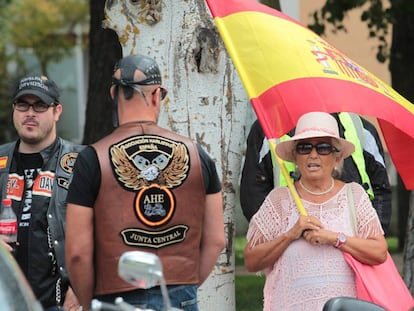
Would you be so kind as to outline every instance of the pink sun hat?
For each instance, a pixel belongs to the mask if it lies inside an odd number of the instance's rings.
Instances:
[[[331,114],[324,112],[310,112],[301,116],[298,120],[294,136],[287,140],[279,143],[276,146],[276,154],[282,159],[291,162],[295,162],[294,151],[297,141],[309,138],[322,137],[330,137],[334,139],[334,146],[340,151],[342,159],[349,156],[354,152],[355,148],[354,144],[344,139],[339,136],[338,124],[335,118]]]

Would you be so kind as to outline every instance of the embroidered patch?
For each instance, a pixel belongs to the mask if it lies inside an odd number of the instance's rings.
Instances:
[[[168,188],[159,186],[154,184],[149,187],[145,187],[139,192],[137,197],[135,201],[135,212],[139,220],[148,226],[153,227],[160,226],[166,224],[172,217],[174,213],[175,209],[175,198],[172,192]]]
[[[15,173],[11,174],[9,174],[7,186],[7,197],[10,198],[14,200],[21,201],[24,192],[25,186],[25,184],[24,177],[19,175]]]
[[[3,156],[5,157],[0,157],[0,169],[6,168],[7,167],[8,157],[9,156]]]
[[[182,143],[171,140],[158,136],[145,135],[130,138],[110,147],[111,162],[117,179],[121,186],[128,190],[136,191],[154,184],[170,188],[179,187],[187,177],[187,173],[189,169],[189,154],[186,146]]]
[[[125,189],[129,191],[138,191],[134,204],[134,211],[138,219],[144,224],[150,227],[157,227],[168,223],[173,216],[176,206],[176,202],[175,197],[171,189],[178,187],[182,184],[187,177],[190,165],[190,161],[189,152],[185,144],[162,137],[151,135],[144,135],[130,138],[111,146],[110,151],[111,164],[116,178],[119,184]]]
[[[57,184],[61,187],[67,190],[69,189],[69,184],[70,182],[68,178],[60,177],[58,177],[57,180]]]
[[[60,160],[60,165],[63,170],[67,173],[71,174],[77,158],[78,157],[78,153],[67,153],[63,155]]]
[[[50,197],[52,196],[53,184],[55,177],[55,173],[50,171],[40,171],[33,184],[33,189],[32,191],[33,195],[38,195]]]
[[[167,230],[158,232],[154,232],[138,229],[126,229],[121,231],[121,235],[126,245],[132,246],[154,248],[158,249],[165,246],[181,242],[185,239],[186,233],[188,230],[188,226],[182,225],[177,225]]]

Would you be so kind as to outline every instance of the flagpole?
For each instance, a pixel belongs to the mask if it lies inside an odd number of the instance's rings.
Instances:
[[[308,214],[307,213],[299,196],[298,195],[288,171],[287,170],[283,161],[276,153],[275,151],[276,149],[276,145],[275,141],[270,139],[269,141],[270,149],[270,150],[273,154],[287,183],[287,185],[294,199],[300,214],[305,216]]]

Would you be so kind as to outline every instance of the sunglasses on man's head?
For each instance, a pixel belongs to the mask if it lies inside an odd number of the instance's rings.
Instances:
[[[158,89],[160,89],[161,96],[161,100],[165,100],[164,99],[166,96],[168,92],[165,88],[161,87],[159,87],[153,91],[152,94],[153,96],[157,90]]]
[[[310,154],[312,152],[313,148],[315,148],[318,154],[321,155],[328,155],[332,153],[333,152],[338,152],[339,150],[335,147],[330,144],[331,143],[322,142],[314,144],[307,142],[301,142],[296,145],[295,149],[297,154],[304,155]]]
[[[166,89],[162,87],[158,87],[150,93],[153,95],[154,95],[159,88],[160,90],[161,100],[164,100],[168,92],[167,89]],[[128,86],[132,88],[136,91],[141,94],[144,98],[146,101],[146,97],[144,93],[139,86],[133,84]]]

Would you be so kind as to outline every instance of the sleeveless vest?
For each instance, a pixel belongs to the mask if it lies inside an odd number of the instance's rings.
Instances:
[[[205,191],[200,160],[196,145],[189,139],[154,125],[135,122],[120,126],[111,134],[93,145],[97,153],[102,174],[100,189],[94,206],[96,295],[106,294],[136,289],[135,287],[119,278],[117,268],[119,259],[123,252],[137,250],[151,252],[159,256],[163,267],[164,276],[168,285],[177,284],[199,284],[199,259],[205,201]]]
[[[354,162],[357,167],[363,185],[367,185],[368,187],[366,191],[372,201],[374,198],[374,193],[372,188],[372,184],[366,170],[365,160],[363,154],[363,142],[364,138],[363,131],[363,125],[361,120],[357,114],[351,113],[339,113],[338,116],[345,129],[344,133],[345,139],[346,139],[354,143],[355,149],[354,153],[351,156]]]
[[[275,188],[277,186],[287,186],[288,183],[279,166],[276,159],[275,150],[271,150],[273,151],[270,151],[272,162],[274,181]],[[283,161],[284,164],[288,173],[294,173],[296,170],[295,164],[291,162],[285,161]],[[285,133],[278,141],[276,138],[276,143],[285,141],[291,137]]]
[[[44,161],[43,170],[54,172],[51,200],[42,197],[36,198],[35,204],[38,206],[45,204],[49,201],[47,211],[47,219],[50,230],[50,236],[56,257],[59,273],[64,286],[69,282],[66,268],[64,247],[65,243],[65,237],[66,197],[69,186],[72,179],[72,173],[78,153],[82,151],[85,146],[76,144],[58,137],[53,145],[40,152]],[[15,197],[15,191],[19,192],[14,183],[9,180],[9,176],[10,170],[18,164],[13,157],[15,152],[17,141],[0,145],[0,184],[1,192],[0,199],[8,197],[14,199],[21,199],[21,194]],[[57,295],[56,301],[59,306],[62,301],[64,293]],[[30,261],[30,256],[36,256],[36,252],[31,252],[28,259]],[[32,235],[39,236],[36,232]],[[65,286],[60,289],[65,291]]]

